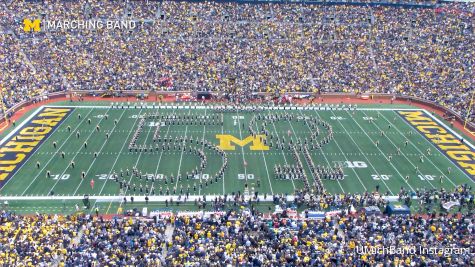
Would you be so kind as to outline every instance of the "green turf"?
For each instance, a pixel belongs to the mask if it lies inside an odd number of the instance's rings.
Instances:
[[[158,111],[160,115],[203,115],[218,114],[211,109],[163,108],[159,110],[150,108],[138,108],[124,109],[95,106],[90,103],[78,103],[82,106],[74,108],[71,113],[28,160],[0,190],[1,196],[30,196],[33,202],[36,196],[46,196],[53,191],[55,196],[82,196],[86,194],[93,196],[119,196],[119,185],[113,180],[107,179],[111,173],[136,167],[144,173],[168,175],[186,174],[200,163],[198,156],[176,150],[168,152],[129,152],[128,144],[137,126],[139,115]],[[314,164],[327,165],[343,164],[345,176],[344,180],[323,180],[324,187],[329,193],[373,191],[378,183],[381,192],[396,195],[401,187],[412,190],[423,188],[442,188],[451,189],[463,183],[475,184],[471,179],[443,154],[436,150],[433,144],[402,119],[394,110],[379,108],[407,108],[407,106],[389,106],[377,105],[365,110],[265,110],[261,114],[265,115],[287,113],[297,116],[317,117],[333,125],[334,139],[322,148],[311,153]],[[292,193],[303,186],[303,180],[276,180],[273,170],[276,164],[295,163],[290,151],[272,148],[267,151],[251,151],[248,145],[243,147],[237,146],[235,151],[227,151],[229,166],[222,179],[195,192],[191,191],[191,195],[221,195],[244,190],[245,184],[262,194]],[[224,113],[224,125],[177,125],[161,127],[161,135],[184,136],[207,140],[217,145],[216,134],[227,134],[243,139],[249,135],[248,128],[254,113]],[[267,128],[271,134],[289,138],[288,130],[292,132],[290,139],[302,138],[311,134],[310,128],[300,120],[269,123]],[[212,176],[220,168],[222,161],[218,155],[206,150],[209,162],[203,173]],[[160,186],[169,188],[199,184],[199,179],[182,180],[166,185],[161,181],[155,182],[156,195]],[[137,143],[153,144],[152,137],[155,127],[146,126]],[[300,156],[310,183],[314,180],[301,153]],[[146,195],[137,191],[125,191],[125,195]],[[138,185],[146,181],[125,177]],[[261,127],[261,121],[251,126],[255,131]],[[89,184],[92,178],[96,182],[93,190]],[[73,170],[69,165],[70,160],[77,164]],[[396,147],[401,147],[401,155],[396,155]],[[146,125],[157,122],[160,120],[147,120]],[[86,172],[86,180],[81,178],[81,171]],[[60,157],[61,151],[65,151],[65,160]],[[46,177],[47,170],[53,175],[50,179]],[[432,154],[427,156],[426,149],[431,148]],[[261,180],[261,186],[257,188],[256,179]],[[446,173],[449,166],[453,169],[451,174]],[[42,163],[39,170],[36,166],[36,161]],[[374,123],[369,123],[368,117],[374,118]],[[98,158],[94,158],[93,152],[99,152]],[[95,126],[100,124],[100,132],[96,131]],[[405,139],[409,140],[408,146],[404,147]],[[424,162],[420,162],[420,155],[424,155]],[[78,139],[75,133],[79,130],[81,134]],[[67,130],[68,125],[72,127],[71,134]],[[53,142],[57,143],[58,149],[53,148]],[[106,139],[106,132],[110,132],[110,138]],[[442,185],[439,180],[440,176],[444,177]],[[83,146],[84,142],[88,143],[87,150]],[[384,138],[380,134],[381,130],[385,132]],[[404,176],[409,176],[409,181],[404,180]],[[375,146],[377,139],[381,144]],[[91,125],[86,121],[91,118]],[[109,119],[103,118],[106,113]],[[420,171],[414,170],[417,165]],[[420,179],[427,176],[431,179]]]

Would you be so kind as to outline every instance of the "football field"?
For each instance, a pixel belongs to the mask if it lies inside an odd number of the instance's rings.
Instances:
[[[455,153],[442,146],[444,142],[460,148],[473,150],[473,146],[465,140],[460,144],[460,136],[431,114],[423,110],[405,107],[383,106],[346,107],[342,106],[318,105],[277,107],[261,106],[237,110],[218,104],[141,104],[65,103],[41,107],[34,111],[1,140],[2,164],[0,196],[13,200],[80,199],[86,194],[93,199],[103,201],[119,201],[125,196],[134,196],[139,199],[147,195],[151,201],[161,201],[177,195],[204,196],[231,195],[238,192],[251,196],[256,194],[270,201],[273,194],[292,194],[306,185],[316,192],[319,182],[328,193],[354,193],[373,192],[378,185],[380,194],[397,195],[401,188],[412,191],[423,188],[442,188],[451,189],[462,184],[474,185],[473,176],[464,160],[468,153]],[[452,135],[455,139],[448,141],[448,135]]]

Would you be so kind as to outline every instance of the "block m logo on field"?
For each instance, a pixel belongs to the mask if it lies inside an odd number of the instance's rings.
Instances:
[[[243,140],[242,140],[231,135],[227,135],[219,134],[215,137],[220,140],[220,143],[218,147],[223,150],[235,150],[236,147],[231,143],[233,143],[242,147],[248,145],[246,144],[252,143],[251,147],[250,145],[250,150],[259,151],[264,151],[269,150],[269,146],[266,146],[263,142],[264,138],[265,140],[265,135],[248,136]]]
[[[41,29],[41,21],[38,19],[36,19],[32,21],[29,19],[24,19],[23,22],[23,28],[24,32],[29,32],[32,30],[35,32],[39,32]]]

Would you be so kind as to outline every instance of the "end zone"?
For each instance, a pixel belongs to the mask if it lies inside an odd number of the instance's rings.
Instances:
[[[73,109],[71,108],[55,108],[43,107],[36,111],[25,120],[16,128],[0,141],[0,189],[2,187],[41,145],[50,135],[69,115]]]
[[[461,136],[448,127],[439,120],[426,111],[406,111],[398,110],[397,113],[412,126],[432,144],[442,153],[448,158],[474,181],[475,175],[475,147],[469,142],[468,142]]]

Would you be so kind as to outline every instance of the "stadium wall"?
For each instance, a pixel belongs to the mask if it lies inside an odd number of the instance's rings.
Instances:
[[[421,98],[409,96],[396,96],[396,99],[399,100],[420,104],[426,107],[430,107],[432,109],[438,110],[443,113],[449,116],[453,117],[459,122],[462,124],[466,123],[465,122],[464,118],[454,111],[432,101],[426,100]],[[465,126],[471,131],[475,131],[475,124],[470,122]]]
[[[30,106],[46,101],[50,102],[63,101],[70,99],[81,97],[91,97],[93,101],[107,100],[120,101],[136,101],[140,96],[146,101],[157,101],[164,98],[170,98],[175,99],[177,95],[197,95],[188,91],[153,91],[131,90],[116,92],[112,94],[102,91],[87,91],[77,90],[79,91],[61,92],[56,92],[34,98],[28,101],[24,101],[17,104],[7,110],[8,117],[6,119],[3,113],[0,116],[0,125],[3,124],[17,112]],[[453,117],[458,124],[456,127],[465,132],[463,126],[465,121],[461,116],[454,111],[440,105],[435,102],[416,97],[380,93],[366,94],[344,93],[328,93],[320,94],[310,93],[290,92],[285,95],[301,99],[312,99],[313,102],[319,101],[324,102],[339,102],[343,103],[354,102],[364,103],[368,100],[368,104],[373,103],[378,103],[381,101],[390,101],[391,104],[394,101],[405,104],[416,105],[434,111],[438,111],[439,115]],[[475,124],[470,122],[465,127],[470,131],[475,131]],[[256,96],[265,97],[271,97],[271,94],[261,92],[253,94]]]

